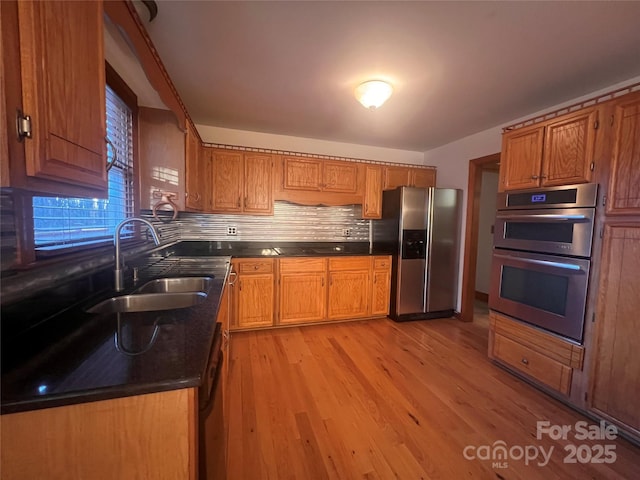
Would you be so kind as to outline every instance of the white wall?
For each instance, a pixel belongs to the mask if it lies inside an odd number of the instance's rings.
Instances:
[[[207,143],[212,143],[297,152],[361,159],[374,160],[388,162],[420,165],[424,164],[424,153],[420,152],[330,141],[299,137],[263,133],[201,125],[195,125],[203,141]]]
[[[562,103],[537,112],[533,112],[520,118],[514,119],[481,132],[463,138],[446,145],[424,152],[424,164],[437,166],[437,186],[442,187],[459,188],[464,190],[463,200],[462,225],[461,232],[462,238],[459,265],[459,281],[457,310],[460,311],[462,288],[462,278],[464,247],[467,194],[468,170],[469,161],[473,159],[499,152],[501,148],[501,132],[502,126],[513,124],[540,114],[556,110],[632,84],[640,82],[640,76],[628,80]]]
[[[479,225],[478,236],[475,290],[484,293],[489,294],[491,261],[493,242],[493,236],[491,227],[494,225],[496,210],[496,200],[499,176],[498,172],[492,171],[482,171],[482,178],[478,225]]]

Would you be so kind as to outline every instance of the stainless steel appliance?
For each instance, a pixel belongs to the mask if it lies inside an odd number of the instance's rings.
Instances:
[[[456,304],[457,294],[460,212],[462,192],[454,189],[402,187],[383,193],[382,219],[372,221],[372,245],[374,253],[392,254],[392,278],[390,308],[390,317],[398,321],[452,316]]]
[[[581,343],[584,323],[597,192],[597,184],[582,184],[533,190],[505,192],[498,194],[498,211],[496,217],[494,235],[494,249],[489,300],[489,306],[493,309]]]

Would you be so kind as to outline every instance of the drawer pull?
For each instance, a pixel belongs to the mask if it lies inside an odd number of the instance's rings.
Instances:
[[[526,358],[522,358],[521,362],[526,365],[530,364],[529,363],[529,360]]]

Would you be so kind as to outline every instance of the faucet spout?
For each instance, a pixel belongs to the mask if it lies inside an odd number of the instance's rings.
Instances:
[[[116,227],[114,235],[115,256],[114,279],[114,289],[121,292],[124,288],[123,269],[121,258],[121,249],[120,238],[123,227],[128,224],[134,222],[139,222],[147,226],[156,245],[160,245],[160,241],[158,233],[153,225],[148,221],[144,219],[136,217],[131,217],[120,222]]]

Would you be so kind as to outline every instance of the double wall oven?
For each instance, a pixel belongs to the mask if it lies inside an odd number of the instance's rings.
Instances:
[[[575,341],[581,343],[583,332],[597,196],[597,184],[582,184],[533,190],[504,192],[498,194],[498,203],[494,234],[494,249],[491,275],[490,308]]]

